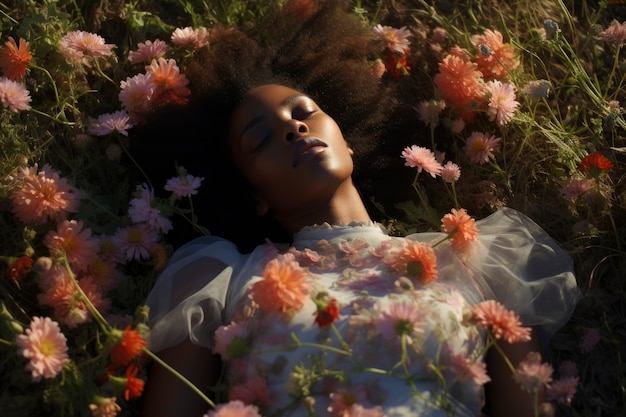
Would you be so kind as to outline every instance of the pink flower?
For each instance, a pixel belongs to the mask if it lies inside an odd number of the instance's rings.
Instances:
[[[332,417],[384,417],[385,415],[381,407],[377,406],[370,408],[366,408],[357,402],[355,395],[345,391],[341,391],[337,393],[331,393],[329,396],[331,400],[331,404],[327,410]]]
[[[174,177],[167,180],[164,189],[171,192],[178,197],[186,197],[197,194],[197,190],[200,186],[204,178],[196,177],[189,174],[180,173],[182,174],[177,177]]]
[[[265,378],[258,376],[252,376],[242,383],[235,385],[230,389],[228,398],[230,402],[238,400],[246,404],[253,404],[259,406],[269,406],[272,402]]]
[[[283,314],[293,312],[302,308],[305,302],[308,298],[309,288],[306,271],[295,261],[293,254],[285,254],[268,262],[263,273],[263,278],[252,285],[251,290],[254,301],[258,303],[259,307],[269,312],[273,312]]]
[[[456,164],[451,161],[449,161],[442,167],[441,176],[444,181],[448,183],[452,183],[456,182],[460,178],[461,172],[460,167]]]
[[[479,232],[475,225],[475,220],[468,215],[465,209],[461,208],[460,210],[453,209],[442,218],[442,229],[444,232],[452,235],[451,245],[455,248],[464,251],[468,249],[471,244],[477,240]]]
[[[442,27],[435,27],[432,31],[431,40],[436,43],[441,43],[445,42],[448,38],[448,34],[446,29]]]
[[[571,405],[571,402],[576,392],[579,379],[578,377],[565,377],[553,382],[547,389],[547,399],[551,401],[555,401],[560,404]]]
[[[561,195],[565,198],[571,200],[575,200],[583,196],[594,193],[596,188],[596,184],[595,180],[588,178],[573,178],[560,189]]]
[[[472,310],[472,316],[477,322],[480,325],[491,330],[496,339],[502,338],[509,343],[521,342],[530,340],[530,335],[531,329],[528,327],[522,327],[518,317],[514,312],[508,310],[501,304],[494,300],[488,300],[479,303],[474,306]]]
[[[33,317],[29,327],[25,332],[25,335],[17,335],[16,340],[19,354],[30,360],[25,369],[31,372],[33,382],[38,382],[43,378],[53,378],[61,371],[65,363],[69,362],[68,350],[66,338],[61,331],[57,322],[53,321],[47,317],[42,318],[38,317]]]
[[[500,143],[501,139],[491,135],[474,131],[466,140],[466,151],[471,162],[477,163],[482,165],[495,157],[494,152],[496,152],[496,146]]]
[[[175,29],[171,36],[171,42],[176,45],[183,46],[191,45],[195,48],[199,48],[208,44],[210,39],[210,35],[208,30],[203,27],[197,28],[195,29],[191,27],[187,27],[183,28],[179,28]]]
[[[211,410],[206,414],[203,415],[203,417],[261,417],[256,406],[246,405],[242,402],[238,400],[234,400],[224,404],[218,404],[215,410]]]
[[[13,112],[16,112],[22,110],[28,110],[31,108],[29,104],[31,101],[30,93],[22,82],[14,81],[3,76],[4,77],[0,77],[0,101],[4,107]]]
[[[548,386],[552,380],[553,369],[549,363],[541,363],[541,355],[536,352],[529,352],[524,360],[520,362],[515,370],[513,377],[520,384],[521,388],[529,392],[537,392],[542,388]]]
[[[404,54],[404,51],[409,48],[410,42],[408,39],[413,34],[404,26],[398,29],[388,26],[384,26],[379,24],[372,28],[372,32],[375,38],[383,42],[384,47],[400,54]]]
[[[386,66],[382,60],[380,59],[376,59],[373,63],[371,69],[372,75],[377,79],[381,79],[386,72],[387,71]]]
[[[126,111],[130,113],[145,113],[149,111],[151,107],[151,101],[157,86],[153,81],[154,75],[150,73],[146,74],[138,74],[125,80],[120,82],[120,88],[119,99]]]
[[[147,185],[143,184],[136,187],[138,197],[131,199],[129,204],[128,215],[134,223],[139,223],[144,224],[150,229],[158,233],[168,233],[173,227],[172,222],[162,214],[160,210],[154,206],[154,194],[153,190],[149,189]]]
[[[66,220],[68,212],[77,212],[79,201],[79,191],[68,184],[66,178],[61,178],[58,171],[54,170],[47,164],[38,172],[38,164],[28,168],[22,168],[15,178],[17,183],[22,187],[12,193],[12,210],[21,221],[27,224],[43,224],[50,220],[58,222]]]
[[[623,46],[626,42],[626,21],[620,24],[617,20],[613,20],[607,29],[601,33],[601,39],[605,41],[612,42],[617,46]]]
[[[434,178],[441,173],[442,168],[440,163],[437,162],[433,152],[426,148],[413,145],[410,147],[405,147],[401,155],[405,160],[405,166],[416,167],[419,174],[424,170],[430,174]]]
[[[468,358],[466,352],[462,352],[461,354],[453,355],[451,359],[451,368],[454,373],[456,373],[461,381],[466,381],[471,379],[478,385],[483,385],[492,380],[487,373],[485,361],[478,361]]]
[[[83,221],[70,220],[72,221],[65,220],[57,225],[57,229],[48,232],[43,241],[53,258],[65,255],[74,272],[81,272],[86,270],[96,259],[99,248],[99,242],[95,239],[91,238],[91,228],[84,228]]]
[[[510,83],[504,83],[504,84],[497,80],[493,80],[485,84],[486,92],[489,98],[487,113],[490,121],[496,120],[498,124],[503,125],[508,123],[512,118],[516,108],[520,105],[516,100],[515,91],[515,86]]]
[[[89,407],[92,417],[116,417],[122,409],[116,402],[116,397],[108,397],[106,398],[98,397],[95,403],[90,403]]]
[[[127,261],[135,260],[150,259],[150,252],[159,239],[159,234],[144,223],[118,228],[113,238],[121,258]]]
[[[168,48],[166,42],[157,39],[153,42],[147,39],[144,44],[141,42],[137,44],[137,51],[130,51],[128,57],[129,61],[133,64],[144,62],[149,62],[153,59],[157,59],[164,56]]]
[[[601,339],[601,334],[599,328],[587,328],[583,336],[580,341],[579,347],[583,353],[587,353],[592,351]]]
[[[133,123],[130,123],[130,118],[126,111],[117,111],[113,113],[109,113],[98,116],[97,120],[91,123],[88,128],[88,133],[98,136],[104,136],[116,131],[124,136],[128,136],[127,129],[133,127]]]
[[[113,54],[112,49],[115,46],[111,44],[106,44],[104,39],[99,35],[78,30],[70,32],[63,36],[59,42],[60,49],[63,56],[70,62],[74,62],[82,60],[86,56],[95,58],[111,56]]]
[[[420,326],[423,322],[424,313],[419,307],[408,301],[402,301],[391,304],[385,308],[375,322],[375,326],[385,339],[390,340],[398,338],[406,337],[407,345],[412,343],[411,335],[420,334],[425,332]]]
[[[190,91],[187,85],[189,82],[185,75],[181,73],[174,59],[160,58],[152,61],[150,65],[146,66],[146,72],[153,75],[152,81],[156,86],[153,96],[154,104],[158,106],[173,103],[181,104],[186,102],[186,97],[190,95]]]
[[[432,128],[437,126],[439,122],[439,116],[442,110],[445,109],[446,105],[444,100],[424,100],[419,103],[417,109],[420,119],[428,126]]]
[[[215,345],[214,350],[221,356],[222,360],[228,360],[235,357],[239,357],[246,353],[247,353],[248,333],[248,328],[243,322],[232,322],[228,325],[221,326],[216,329],[214,337]]]

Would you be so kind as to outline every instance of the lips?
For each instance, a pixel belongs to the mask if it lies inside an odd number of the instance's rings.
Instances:
[[[293,161],[292,166],[295,167],[300,163],[305,160],[326,148],[328,145],[320,139],[315,137],[305,137],[295,142],[293,149]]]

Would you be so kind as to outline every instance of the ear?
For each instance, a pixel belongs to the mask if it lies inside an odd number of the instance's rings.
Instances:
[[[348,147],[349,153],[351,156],[354,156],[354,150],[350,147]]]
[[[264,201],[258,198],[257,197],[256,213],[258,216],[262,216],[266,215],[269,210],[269,208],[268,204]]]

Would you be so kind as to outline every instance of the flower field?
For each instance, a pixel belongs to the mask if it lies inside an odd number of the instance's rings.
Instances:
[[[155,355],[146,347],[148,311],[143,303],[174,247],[168,236],[179,220],[188,223],[200,234],[211,233],[195,220],[194,198],[207,180],[181,166],[162,168],[172,172],[166,184],[151,183],[129,152],[129,138],[144,115],[165,103],[184,103],[190,93],[184,65],[198,48],[210,47],[212,30],[217,24],[252,25],[279,2],[268,0],[101,0],[16,0],[0,2],[0,269],[0,406],[5,416],[132,416],[140,413],[147,364]],[[512,207],[533,219],[571,253],[582,298],[569,322],[553,338],[548,355],[537,360],[549,400],[542,415],[569,416],[617,416],[626,414],[626,125],[623,106],[626,99],[626,4],[618,0],[463,0],[354,0],[349,2],[355,18],[371,29],[372,41],[379,45],[379,55],[371,57],[372,72],[380,83],[398,84],[398,100],[413,113],[416,134],[413,142],[399,141],[397,156],[416,177],[404,203],[380,209],[404,214],[387,222],[399,235],[417,231],[456,230],[449,213],[481,219],[502,207]],[[322,299],[319,320],[325,326],[333,322],[336,306]],[[306,0],[290,1],[297,10],[305,10]]]

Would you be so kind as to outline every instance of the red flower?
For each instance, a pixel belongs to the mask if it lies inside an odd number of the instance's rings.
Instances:
[[[118,343],[111,347],[110,354],[113,362],[122,365],[126,365],[131,361],[142,353],[143,349],[146,345],[146,342],[136,329],[131,329],[131,325],[128,325],[121,335],[121,339]]]
[[[26,69],[32,58],[30,51],[30,43],[20,37],[18,46],[17,42],[11,37],[9,37],[4,49],[0,50],[0,67],[3,71],[5,76],[9,79],[15,81],[21,81],[24,77],[26,73]]]
[[[134,365],[130,365],[126,370],[126,383],[124,391],[124,399],[128,400],[140,397],[142,395],[144,387],[144,381],[136,376],[138,372],[138,368]]]
[[[585,173],[589,172],[593,175],[598,175],[601,171],[605,171],[613,168],[613,164],[610,160],[598,152],[596,151],[584,157],[580,163],[579,168],[581,172]]]
[[[390,73],[394,78],[398,78],[402,75],[408,75],[411,68],[408,65],[407,58],[408,50],[405,50],[403,54],[400,54],[388,48],[385,51],[384,63],[388,73]]]
[[[28,256],[23,256],[13,261],[5,271],[5,277],[14,281],[15,282],[19,282],[23,280],[31,269],[33,262],[32,258]]]
[[[339,314],[339,309],[334,298],[326,303],[316,300],[317,308],[315,323],[317,323],[319,327],[326,327],[330,325],[338,318]]]

